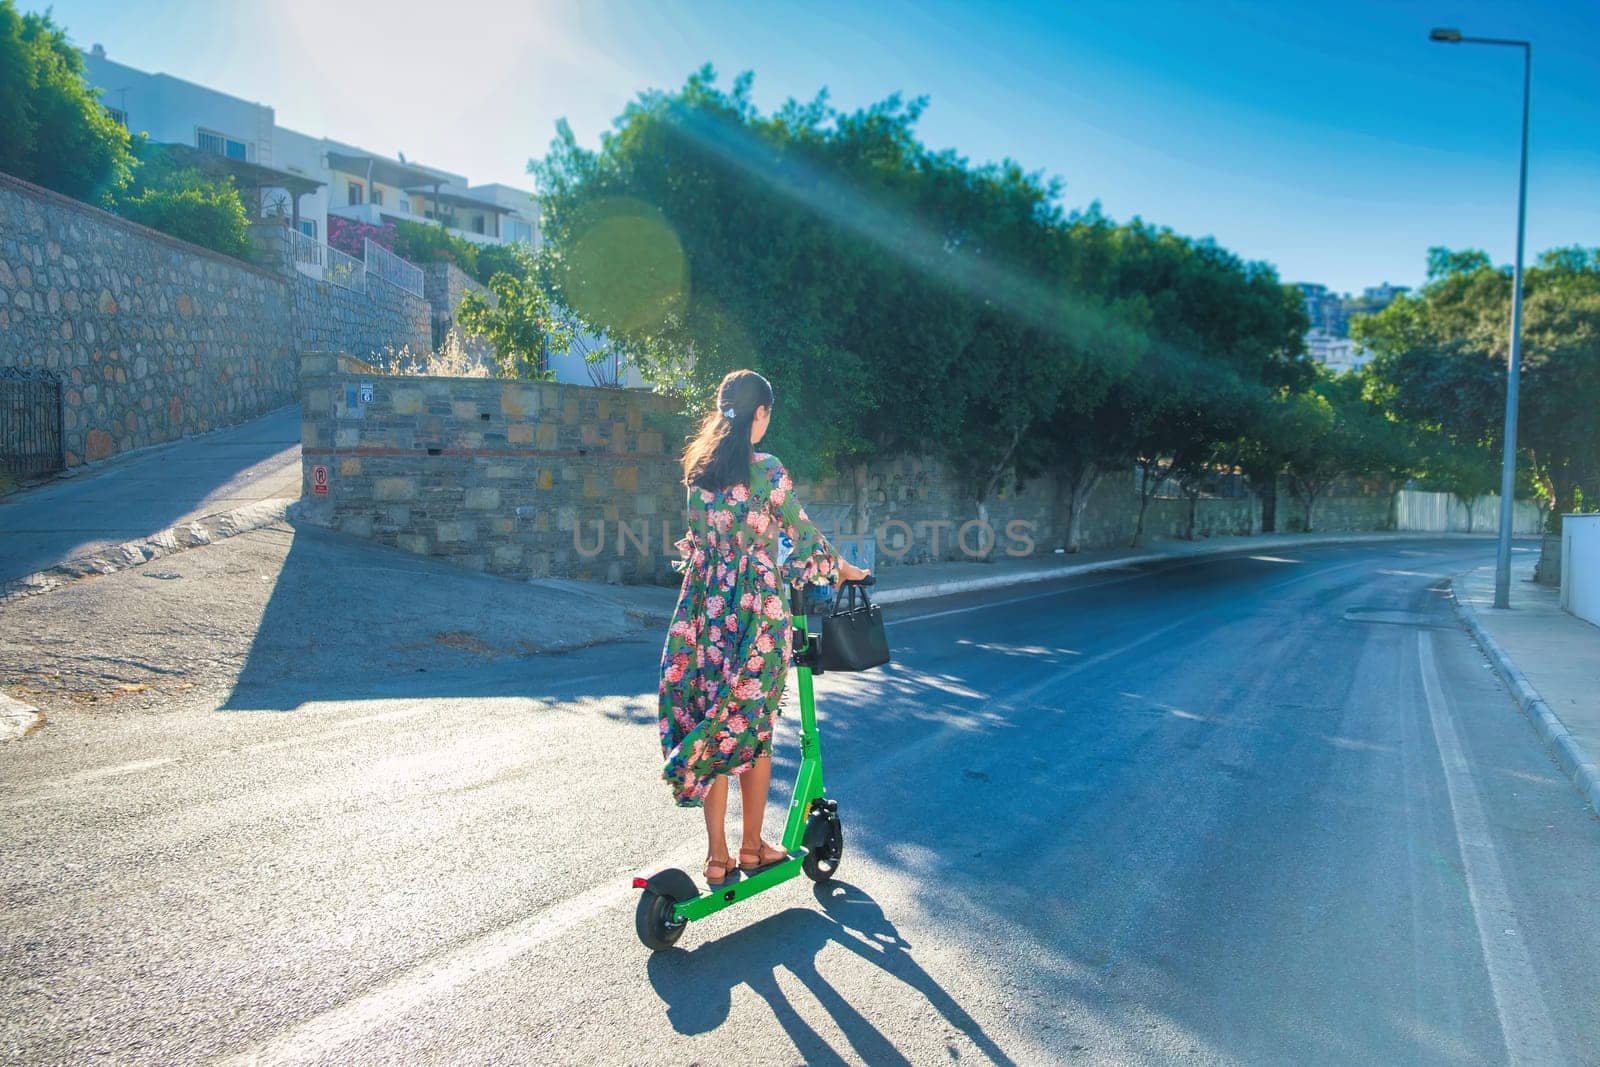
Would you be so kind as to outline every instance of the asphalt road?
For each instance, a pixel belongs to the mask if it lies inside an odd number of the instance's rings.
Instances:
[[[849,841],[838,879],[822,891],[799,879],[688,929],[676,950],[651,956],[634,939],[632,873],[668,863],[699,867],[700,814],[674,809],[656,776],[654,639],[494,663],[454,675],[376,679],[365,699],[289,704],[264,681],[229,705],[290,710],[64,716],[25,743],[0,748],[0,998],[8,1063],[996,1063],[1117,1062],[1384,1063],[1600,1062],[1600,831],[1455,621],[1438,581],[1484,558],[1485,543],[1416,542],[1195,560],[893,608],[891,670],[818,683],[828,781]]]

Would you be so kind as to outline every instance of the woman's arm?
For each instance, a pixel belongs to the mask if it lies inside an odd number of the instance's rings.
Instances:
[[[842,569],[849,566],[831,546],[821,532],[809,518],[793,492],[793,483],[780,461],[769,455],[764,465],[770,489],[767,494],[780,530],[793,543],[791,554],[781,568],[786,581],[793,586],[808,584],[837,584],[842,576]]]

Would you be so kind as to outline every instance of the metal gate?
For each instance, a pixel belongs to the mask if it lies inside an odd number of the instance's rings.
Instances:
[[[0,471],[23,477],[37,477],[63,469],[63,395],[61,381],[50,372],[0,368]]]

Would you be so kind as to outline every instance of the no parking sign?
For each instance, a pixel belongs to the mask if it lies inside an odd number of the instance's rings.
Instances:
[[[315,465],[312,469],[312,490],[314,495],[323,496],[328,494],[328,468],[324,465]]]

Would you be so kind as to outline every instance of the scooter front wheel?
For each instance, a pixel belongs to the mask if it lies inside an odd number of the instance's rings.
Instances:
[[[826,818],[828,827],[827,836],[821,845],[809,851],[802,862],[802,870],[813,882],[820,883],[830,880],[836,872],[842,859],[844,840],[842,825],[837,815],[831,813],[821,817]]]
[[[683,933],[687,923],[674,920],[675,900],[653,890],[644,889],[636,909],[636,931],[642,943],[653,951],[661,951],[671,948]]]

